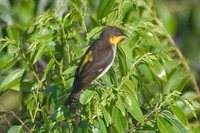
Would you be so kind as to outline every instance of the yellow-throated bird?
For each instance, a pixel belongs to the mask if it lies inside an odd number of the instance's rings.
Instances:
[[[66,101],[65,104],[69,106],[71,112],[74,113],[76,112],[79,101],[80,96],[85,87],[94,80],[98,79],[99,78],[105,74],[110,68],[114,61],[115,56],[116,52],[116,44],[122,40],[127,37],[120,29],[114,26],[108,26],[108,27],[104,29],[99,38],[100,39],[95,40],[94,42],[88,49],[81,60],[79,66],[76,71],[74,82],[72,87],[72,91],[70,95]]]

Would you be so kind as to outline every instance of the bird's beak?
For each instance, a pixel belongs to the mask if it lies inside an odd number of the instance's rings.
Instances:
[[[109,43],[116,44],[122,40],[126,39],[127,37],[127,35],[123,34],[123,35],[111,37],[109,40],[111,42]]]

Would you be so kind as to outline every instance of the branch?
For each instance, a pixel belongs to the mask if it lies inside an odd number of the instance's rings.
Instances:
[[[10,113],[21,123],[22,127],[26,128],[26,129],[29,133],[33,133],[32,132],[28,127],[29,126],[25,126],[27,125],[21,120],[19,116],[17,116],[17,114],[11,110],[9,109],[8,108],[6,105],[0,102],[0,106],[8,112]]]

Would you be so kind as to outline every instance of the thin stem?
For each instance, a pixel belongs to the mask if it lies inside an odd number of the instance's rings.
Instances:
[[[130,69],[128,74],[124,77],[120,84],[117,88],[118,89],[120,89],[127,79],[130,77],[131,73],[136,65],[138,63],[145,57],[149,55],[151,55],[151,53],[147,53],[145,54],[134,62],[132,65],[131,69]]]
[[[155,108],[151,111],[149,113],[145,114],[144,119],[144,121],[148,119],[153,113],[159,111],[158,105],[160,104],[156,104]],[[135,130],[133,129],[136,129],[137,125],[138,127],[141,122],[138,122],[137,124],[130,127],[127,132],[128,133]]]
[[[21,120],[19,116],[17,116],[17,114],[11,110],[9,109],[8,108],[6,105],[0,102],[0,106],[4,108],[6,111],[10,113],[21,123],[22,127],[26,128],[26,129],[29,133],[33,133],[32,132],[25,123]]]

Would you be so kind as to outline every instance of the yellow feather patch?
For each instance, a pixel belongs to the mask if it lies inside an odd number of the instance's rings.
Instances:
[[[80,66],[79,72],[80,71],[81,71],[83,67],[87,62],[91,62],[93,59],[92,55],[92,51],[89,51],[85,56]]]
[[[112,37],[109,39],[110,43],[115,45],[123,39],[128,38],[125,36],[116,36]]]

